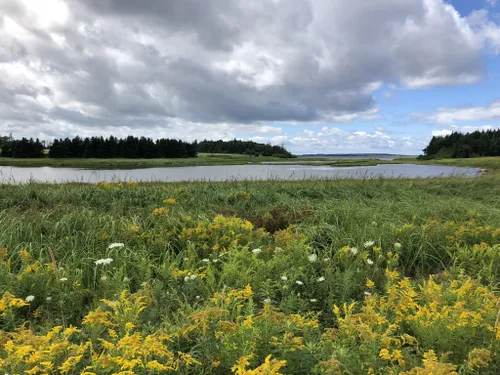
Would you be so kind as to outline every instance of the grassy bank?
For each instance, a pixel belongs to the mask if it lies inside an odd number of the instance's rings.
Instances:
[[[7,373],[149,374],[154,373],[207,374],[432,374],[499,374],[500,329],[496,323],[500,264],[500,176],[493,174],[471,179],[399,180],[199,183],[181,184],[83,184],[0,186],[0,369]]]
[[[444,165],[462,167],[471,167],[482,168],[491,170],[500,169],[500,157],[486,157],[463,159],[452,159],[418,160],[414,158],[400,158],[393,160],[363,159],[304,158],[283,159],[274,157],[257,157],[245,155],[225,154],[201,154],[196,158],[172,159],[52,159],[48,158],[32,159],[0,158],[0,166],[33,167],[49,166],[54,167],[66,167],[96,169],[123,169],[167,167],[223,165],[237,165],[266,163],[277,164],[326,165],[341,167],[368,166],[374,166],[378,164],[400,164],[404,163],[413,164]]]
[[[0,166],[33,167],[40,167],[44,166],[57,167],[67,167],[97,169],[124,169],[143,168],[166,167],[198,166],[217,165],[231,165],[254,164],[265,162],[281,162],[288,159],[283,159],[275,157],[256,157],[247,155],[229,154],[200,154],[195,158],[150,159],[61,159],[47,158],[33,159],[11,158],[0,158]],[[303,160],[301,159],[290,159],[293,160]]]
[[[496,169],[500,169],[500,157],[479,157],[477,158],[467,158],[445,159],[439,159],[424,161],[416,161],[419,163],[423,164],[440,165],[444,165],[462,167],[469,167],[490,169],[492,170]],[[414,162],[414,159],[398,159],[398,162]]]

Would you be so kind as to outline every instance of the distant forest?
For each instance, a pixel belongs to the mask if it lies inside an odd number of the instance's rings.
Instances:
[[[445,136],[434,136],[427,147],[423,150],[425,154],[419,157],[423,159],[444,158],[467,158],[485,156],[500,156],[500,129],[498,130],[477,131],[470,133],[464,134],[456,132]]]
[[[282,146],[275,146],[267,144],[256,143],[251,141],[242,141],[238,140],[226,141],[218,140],[220,141],[209,141],[205,140],[197,144],[197,152],[206,153],[217,153],[240,154],[244,154],[258,156],[260,155],[265,156],[273,156],[287,158],[295,156],[289,152]]]
[[[185,158],[196,157],[198,152],[213,153],[244,154],[258,156],[273,156],[287,158],[294,156],[281,146],[275,146],[247,141],[234,140],[230,141],[206,141],[189,143],[173,139],[159,139],[155,141],[150,138],[129,136],[121,139],[112,136],[108,138],[98,137],[85,138],[77,137],[73,138],[57,139],[49,144],[38,140],[24,138],[17,140],[10,137],[0,137],[0,156],[18,158],[41,158],[45,157],[54,158]]]

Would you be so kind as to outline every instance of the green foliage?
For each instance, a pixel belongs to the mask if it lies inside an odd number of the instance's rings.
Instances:
[[[424,150],[424,154],[423,158],[465,158],[483,156],[500,156],[500,130],[489,130],[485,131],[477,131],[465,134],[454,132],[448,135],[442,136],[434,136],[431,140],[429,144]]]
[[[349,374],[497,374],[500,370],[500,330],[496,321],[499,309],[497,288],[500,282],[500,176],[493,174],[467,179],[304,181],[291,182],[273,181],[173,184],[158,183],[38,184],[0,186],[0,368],[7,373],[39,373],[136,374],[162,373],[199,374]]]
[[[283,158],[290,158],[295,156],[281,146],[257,143],[252,141],[244,141],[233,139],[235,140],[227,141],[220,140],[216,141],[204,140],[196,144],[199,152],[208,153],[217,153],[240,154],[259,156],[273,156]]]

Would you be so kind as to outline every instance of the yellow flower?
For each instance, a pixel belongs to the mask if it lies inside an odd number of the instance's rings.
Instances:
[[[389,350],[384,348],[380,350],[379,355],[381,359],[389,361],[391,360],[391,356],[389,351],[387,351]]]
[[[376,285],[375,284],[372,280],[368,279],[365,284],[367,287],[371,289],[372,288]]]
[[[174,198],[171,198],[163,200],[163,203],[168,205],[172,205],[176,203],[176,199]]]
[[[388,269],[386,269],[385,272],[385,274],[388,279],[389,280],[393,282],[399,279],[400,274],[399,273],[395,268],[393,271],[391,271]]]
[[[487,368],[491,359],[491,354],[489,350],[485,349],[475,349],[470,352],[468,356],[467,367],[470,371],[474,371],[476,369],[483,368]]]
[[[168,212],[168,210],[162,207],[160,208],[155,208],[153,211],[152,215],[156,217],[158,216],[162,216],[167,214]]]
[[[32,260],[32,257],[30,253],[25,249],[18,252],[18,253],[21,258],[23,262],[28,262]]]
[[[127,231],[134,232],[138,232],[140,230],[140,226],[138,225],[129,225],[127,229],[129,230]]]

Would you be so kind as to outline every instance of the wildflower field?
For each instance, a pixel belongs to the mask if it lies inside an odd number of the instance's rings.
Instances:
[[[241,374],[405,374],[409,375],[500,374],[500,175],[494,172],[478,178],[264,182],[186,183],[119,183],[0,186],[0,374]]]

